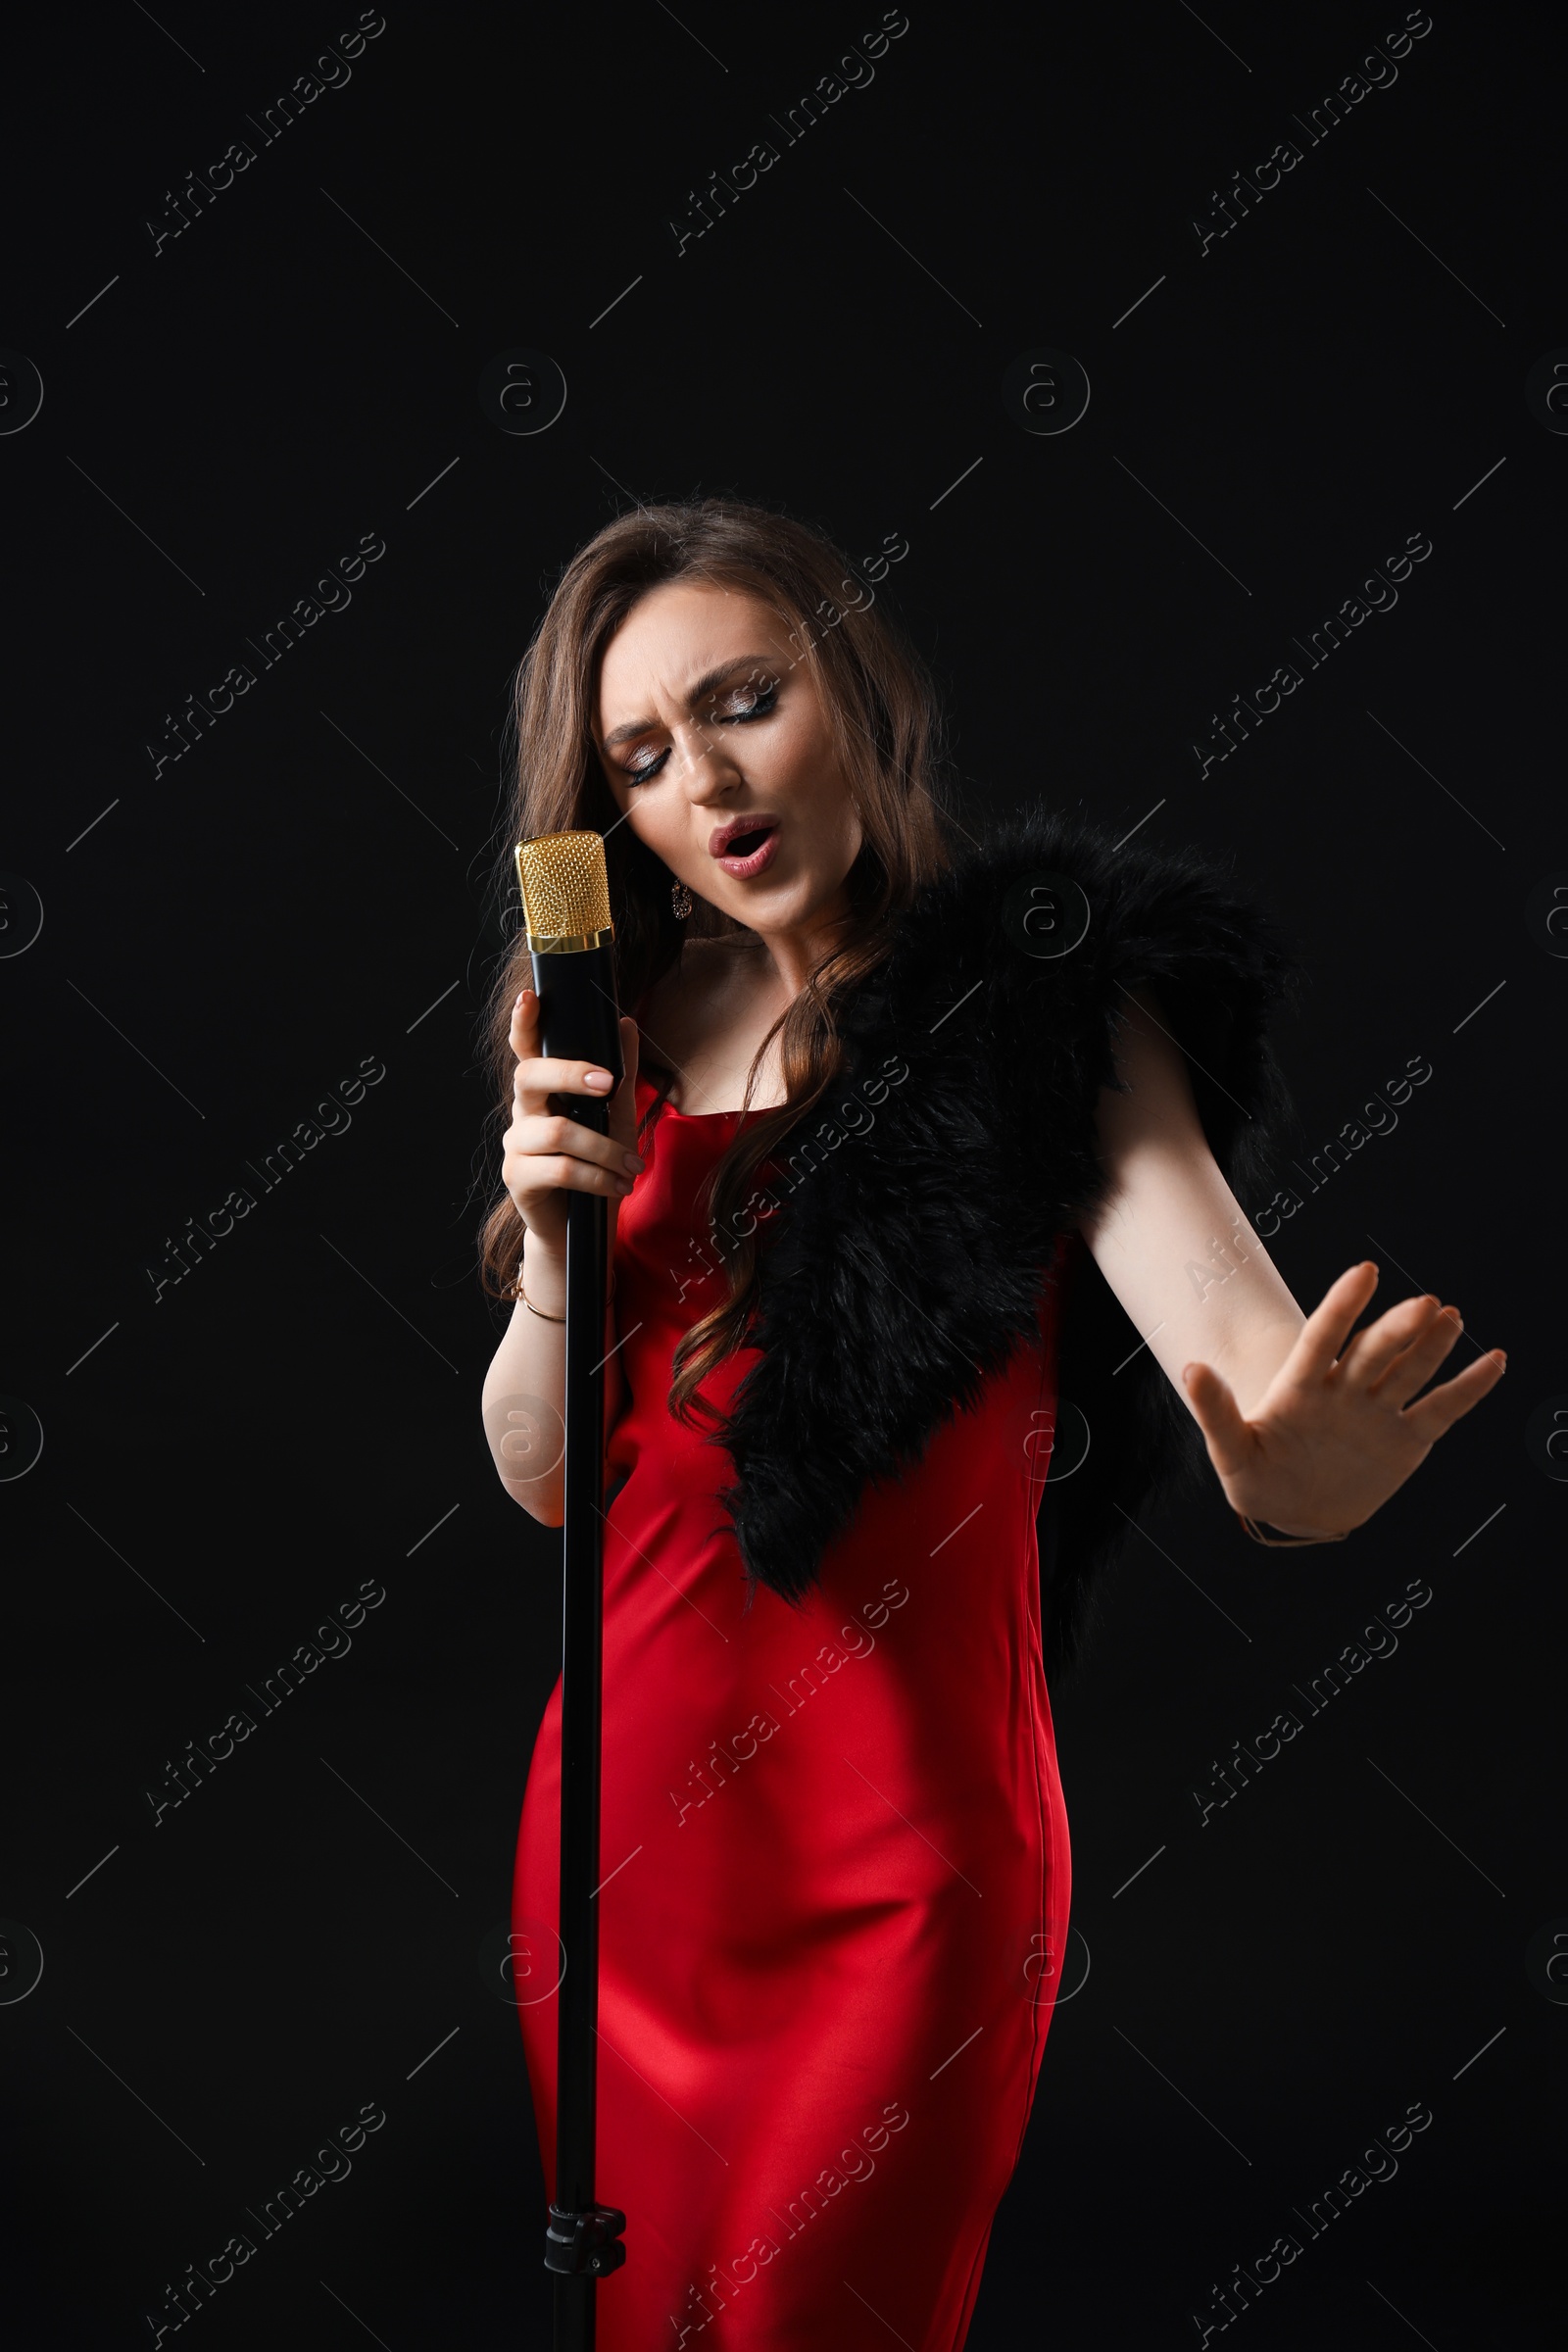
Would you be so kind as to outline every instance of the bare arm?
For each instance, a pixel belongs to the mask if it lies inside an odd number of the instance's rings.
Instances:
[[[564,1524],[564,1326],[542,1318],[565,1315],[565,1257],[529,1233],[524,1240],[523,1284],[528,1299],[544,1312],[535,1315],[519,1297],[486,1373],[481,1399],[483,1423],[498,1473],[507,1492],[542,1524],[555,1528]],[[612,1428],[621,1405],[621,1385],[613,1299],[608,1301],[606,1321],[606,1428]],[[607,1204],[608,1248],[612,1258],[619,1201]]]
[[[1296,1301],[1213,1160],[1197,1112],[1186,1065],[1151,992],[1130,995],[1116,1063],[1132,1092],[1103,1091],[1096,1115],[1100,1151],[1111,1182],[1107,1198],[1082,1224],[1087,1246],[1132,1321],[1201,1429],[1211,1461],[1233,1506],[1289,1534],[1325,1535],[1359,1525],[1414,1471],[1438,1438],[1496,1384],[1506,1359],[1495,1350],[1412,1403],[1454,1345],[1462,1326],[1457,1311],[1429,1297],[1402,1300],[1351,1339],[1351,1329],[1376,1289],[1377,1268],[1366,1262],[1342,1274],[1309,1317]]]
[[[1103,1205],[1082,1224],[1085,1239],[1107,1282],[1171,1383],[1186,1399],[1181,1372],[1195,1357],[1223,1373],[1244,1414],[1263,1396],[1304,1327],[1306,1316],[1262,1246],[1210,1152],[1200,1122],[1184,1058],[1162,1025],[1152,997],[1129,998],[1116,1062],[1132,1093],[1103,1090],[1097,1111],[1097,1140],[1112,1183]]]

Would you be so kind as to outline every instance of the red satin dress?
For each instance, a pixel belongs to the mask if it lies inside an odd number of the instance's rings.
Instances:
[[[923,2352],[956,2352],[965,2341],[995,2212],[1023,2142],[1065,1947],[1071,1890],[1068,1833],[1041,1650],[1035,1516],[1054,1420],[1054,1314],[1047,1297],[1039,1330],[898,1484],[864,1492],[855,1519],[823,1555],[820,1586],[798,1610],[762,1587],[746,1613],[741,1557],[715,1497],[734,1472],[723,1448],[667,1413],[672,1351],[683,1331],[726,1295],[698,1190],[734,1133],[740,1113],[683,1114],[665,1105],[643,1141],[649,1163],[618,1209],[614,1309],[627,1396],[608,1440],[611,1473],[628,1469],[606,1527],[597,2195],[626,2212],[625,2264],[597,2287],[600,2352],[698,2345],[738,2352],[856,2352],[887,2340]],[[538,1730],[522,1811],[512,1906],[522,2032],[547,2187],[555,2191],[561,1684]],[[723,1410],[755,1354],[746,1349],[721,1364],[699,1392]],[[656,1090],[638,1081],[639,1116]]]

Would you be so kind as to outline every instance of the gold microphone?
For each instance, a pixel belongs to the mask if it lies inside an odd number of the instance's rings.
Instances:
[[[609,1069],[617,1086],[622,1077],[609,883],[603,837],[594,830],[570,830],[539,835],[516,845],[515,856],[526,936],[540,1009],[541,1050],[547,1056],[585,1059]],[[608,1101],[573,1095],[552,1104],[602,1133],[608,1132]],[[588,1116],[591,1109],[605,1113],[604,1121]]]
[[[581,953],[613,939],[603,836],[592,830],[570,830],[537,836],[516,845],[515,855],[528,945],[537,954]]]

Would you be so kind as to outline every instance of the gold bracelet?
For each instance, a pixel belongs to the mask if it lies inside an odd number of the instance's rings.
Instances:
[[[1272,1527],[1271,1523],[1256,1521],[1238,1509],[1236,1513],[1247,1534],[1255,1542],[1270,1547],[1297,1547],[1318,1544],[1344,1541],[1348,1531],[1317,1537],[1289,1536]]]

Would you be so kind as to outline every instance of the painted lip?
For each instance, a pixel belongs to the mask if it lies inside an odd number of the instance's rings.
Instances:
[[[715,829],[710,840],[710,854],[728,873],[744,878],[761,871],[771,863],[777,853],[780,819],[763,814],[732,818]],[[730,841],[765,829],[765,837],[758,848],[746,856],[732,857],[724,855],[725,845]]]

